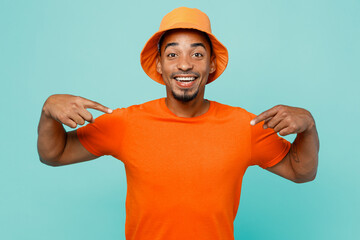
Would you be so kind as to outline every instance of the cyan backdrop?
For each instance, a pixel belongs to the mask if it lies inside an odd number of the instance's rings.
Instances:
[[[206,98],[246,109],[257,114],[277,104],[297,106],[310,110],[315,117],[320,137],[320,159],[317,180],[303,184],[296,184],[256,167],[249,168],[244,177],[241,200],[235,224],[235,239],[317,240],[360,239],[359,169],[360,165],[359,143],[360,94],[360,2],[355,0],[322,1],[312,0],[296,1],[292,0],[218,1],[209,0],[197,1],[142,0],[126,1],[80,1],[0,0],[0,58],[1,104],[0,231],[0,239],[13,240],[32,239],[43,240],[88,239],[124,239],[126,180],[123,163],[109,156],[88,162],[60,167],[51,167],[40,163],[36,150],[37,126],[42,106],[48,96],[57,93],[67,93],[82,96],[99,102],[112,108],[129,106],[165,96],[164,87],[149,79],[142,70],[139,61],[139,54],[147,39],[156,31],[163,16],[174,8],[181,6],[196,7],[207,13],[212,21],[213,32],[228,48],[231,59],[224,75],[206,88]],[[101,113],[92,111],[96,117]]]

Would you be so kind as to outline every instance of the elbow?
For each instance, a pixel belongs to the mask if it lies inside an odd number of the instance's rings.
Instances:
[[[315,180],[316,176],[316,172],[315,174],[310,176],[306,176],[298,177],[292,180],[295,183],[299,183],[297,184],[310,182],[314,180]]]
[[[58,161],[52,159],[52,160],[47,159],[47,160],[43,158],[40,156],[39,157],[40,162],[46,165],[54,167],[61,166],[63,165]]]

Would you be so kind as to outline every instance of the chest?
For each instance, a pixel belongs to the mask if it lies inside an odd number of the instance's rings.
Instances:
[[[241,173],[247,166],[250,156],[250,138],[248,128],[232,122],[228,123],[220,122],[217,124],[211,123],[195,124],[172,122],[155,121],[150,124],[145,125],[139,124],[132,124],[127,130],[124,137],[123,160],[129,170],[143,176],[152,175],[160,175],[166,178],[172,178],[177,177],[181,179],[190,179],[196,176],[205,177],[222,178],[233,175],[235,173]]]

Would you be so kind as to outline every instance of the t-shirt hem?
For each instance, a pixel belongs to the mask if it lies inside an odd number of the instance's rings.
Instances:
[[[264,164],[258,165],[262,168],[265,169],[269,167],[271,167],[277,164],[278,163],[286,156],[290,149],[291,145],[292,144],[284,139],[286,141],[286,145],[283,151],[276,157],[272,160]]]
[[[97,151],[92,147],[91,146],[86,140],[86,138],[83,133],[83,132],[81,129],[81,128],[76,130],[77,135],[80,142],[85,148],[88,151],[92,154],[99,157],[99,156],[103,155],[101,153]]]

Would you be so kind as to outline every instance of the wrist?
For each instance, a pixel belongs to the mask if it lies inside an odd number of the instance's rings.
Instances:
[[[49,118],[53,118],[50,113],[49,109],[49,105],[51,105],[52,96],[49,96],[46,100],[42,108],[42,115],[44,115],[44,117]]]
[[[306,129],[302,132],[301,131],[301,135],[305,135],[304,136],[317,134],[316,125],[314,120],[311,116],[311,120],[310,118],[309,123]]]
[[[315,121],[312,115],[309,111],[307,111],[308,113],[308,122],[307,127],[304,131],[304,133],[309,133],[314,131],[315,129],[316,131]]]
[[[46,101],[42,109],[42,115],[46,118],[52,118],[50,113],[49,112],[47,108]]]

